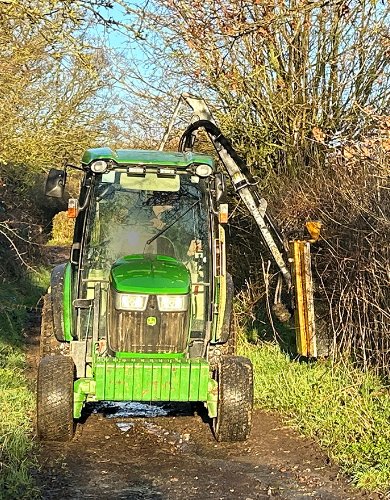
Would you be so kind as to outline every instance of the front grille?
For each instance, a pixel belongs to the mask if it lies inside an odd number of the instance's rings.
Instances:
[[[110,304],[108,318],[108,343],[111,350],[115,352],[160,353],[177,353],[182,352],[186,349],[188,338],[188,312],[160,312],[157,307],[157,300],[155,296],[149,296],[147,309],[143,312],[123,311],[116,310],[113,305],[113,300],[110,300]],[[155,325],[148,324],[147,318],[155,318]]]

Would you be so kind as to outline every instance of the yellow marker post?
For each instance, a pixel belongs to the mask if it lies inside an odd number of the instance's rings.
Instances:
[[[307,357],[317,357],[317,352],[315,328],[315,322],[313,292],[310,251],[310,242],[300,240],[290,242],[290,246],[293,259],[293,284],[295,292],[295,299],[296,305],[295,316],[296,338],[297,350],[299,355]]]

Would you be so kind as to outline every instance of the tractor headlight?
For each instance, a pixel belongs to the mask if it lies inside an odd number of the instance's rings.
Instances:
[[[117,310],[136,311],[145,311],[147,305],[148,299],[148,295],[130,294],[116,293],[114,300],[115,307]]]
[[[197,175],[200,177],[207,177],[211,175],[212,173],[212,167],[206,164],[201,164],[197,166],[196,165],[195,171],[196,175]]]
[[[188,310],[188,295],[157,295],[158,308],[160,312],[180,312]]]
[[[102,160],[97,160],[91,164],[91,168],[92,172],[97,173],[104,173],[107,171],[108,167],[108,165],[106,161]]]

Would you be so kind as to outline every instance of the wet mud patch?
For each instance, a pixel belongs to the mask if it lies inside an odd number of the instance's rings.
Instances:
[[[93,403],[87,403],[85,410],[85,414],[101,414],[108,418],[120,418],[141,417],[148,418],[167,416],[182,416],[195,415],[197,412],[196,405],[188,403],[153,402],[149,403],[141,402],[121,402],[111,401],[102,403],[101,402]]]

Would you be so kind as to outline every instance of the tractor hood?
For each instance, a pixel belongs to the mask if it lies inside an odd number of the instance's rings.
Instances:
[[[117,260],[112,266],[110,279],[112,284],[116,291],[127,293],[162,294],[188,294],[190,290],[190,274],[186,267],[182,263],[171,257],[160,255],[148,255],[137,254],[126,256]]]

